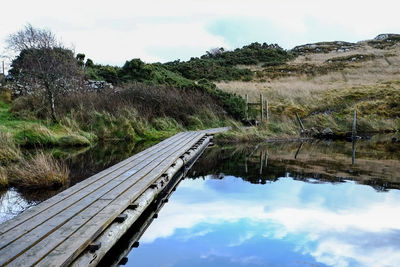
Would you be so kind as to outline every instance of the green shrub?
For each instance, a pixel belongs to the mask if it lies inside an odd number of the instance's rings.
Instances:
[[[236,49],[233,51],[225,51],[221,48],[216,53],[210,52],[198,58],[192,58],[187,62],[175,61],[166,63],[165,66],[172,71],[181,73],[185,77],[194,80],[205,79],[217,81],[226,80],[240,80],[249,81],[253,79],[253,74],[248,68],[237,68],[236,65],[254,65],[260,63],[265,63],[264,65],[270,66],[281,65],[294,56],[277,45],[270,45],[266,44],[252,43],[253,44]]]

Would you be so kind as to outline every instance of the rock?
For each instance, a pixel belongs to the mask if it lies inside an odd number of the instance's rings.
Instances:
[[[334,134],[333,131],[329,128],[325,128],[322,132],[323,135],[333,135]]]
[[[93,91],[99,91],[105,88],[108,88],[113,89],[113,85],[112,84],[105,81],[87,80],[86,79],[85,84],[86,88]]]
[[[375,40],[383,40],[389,38],[389,34],[380,34],[373,39]]]

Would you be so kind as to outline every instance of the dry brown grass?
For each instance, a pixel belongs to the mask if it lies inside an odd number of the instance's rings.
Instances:
[[[62,163],[58,161],[53,157],[51,155],[47,155],[42,152],[40,152],[29,160],[22,159],[19,163],[20,164],[10,167],[9,172],[10,177],[9,182],[12,185],[17,187],[34,188],[50,188],[59,187],[67,184],[68,180],[69,172],[68,168]]]
[[[287,125],[290,129],[296,124],[295,113],[299,114],[307,128],[316,127],[319,131],[327,127],[338,132],[345,132],[350,130],[353,110],[357,110],[359,115],[358,130],[364,132],[392,130],[399,129],[400,125],[398,106],[398,100],[400,96],[400,47],[395,46],[391,49],[375,49],[365,45],[358,49],[343,53],[337,52],[314,54],[309,54],[299,57],[288,63],[288,69],[281,65],[277,74],[260,71],[258,72],[268,76],[258,76],[255,81],[247,82],[242,81],[222,82],[216,84],[220,89],[243,96],[248,93],[250,103],[258,103],[262,93],[269,101],[270,116],[278,116],[280,124],[285,124],[283,118],[287,118]],[[333,65],[329,68],[330,64],[328,59],[336,58],[342,65],[338,69]],[[302,73],[301,66],[316,66],[314,71]],[[352,60],[352,55],[366,55],[363,60]],[[250,111],[254,111],[254,106],[250,106]],[[279,78],[280,69],[284,71]],[[259,69],[258,65],[252,69]],[[291,71],[297,68],[297,72]],[[249,113],[253,116],[255,112]],[[324,73],[324,69],[329,71]],[[292,67],[297,64],[296,68]],[[271,69],[267,71],[275,71]]]
[[[7,187],[8,183],[8,180],[7,173],[6,169],[1,166],[0,167],[0,188]]]
[[[11,161],[15,161],[19,159],[21,155],[19,149],[15,144],[14,140],[12,138],[11,134],[2,132],[0,132],[0,163],[5,164],[7,164],[11,162]]]
[[[297,57],[288,64],[301,64],[305,63],[314,64],[322,64],[328,60],[333,58],[340,57],[345,57],[360,54],[373,54],[378,57],[380,57],[384,56],[388,51],[387,50],[377,49],[365,44],[360,47],[360,48],[346,52],[340,52],[334,51],[327,53],[319,53],[302,55]],[[398,48],[394,48],[393,50],[398,50]]]
[[[317,101],[321,98],[321,94],[328,90],[335,89],[345,89],[356,86],[370,86],[387,81],[399,80],[400,74],[400,48],[398,47],[388,50],[375,49],[368,46],[364,46],[359,49],[343,53],[337,52],[314,54],[309,54],[304,56],[300,56],[287,64],[292,65],[307,63],[317,65],[325,64],[328,59],[358,54],[373,54],[376,56],[374,59],[362,62],[354,62],[348,63],[348,67],[342,70],[332,71],[327,74],[314,76],[293,74],[289,76],[276,79],[259,79],[258,81],[248,82],[241,81],[221,82],[217,84],[220,89],[241,95],[248,94],[250,102],[257,102],[261,93],[267,97],[272,101],[280,101],[283,99],[301,104]]]

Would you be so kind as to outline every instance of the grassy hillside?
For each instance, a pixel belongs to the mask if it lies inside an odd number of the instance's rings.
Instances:
[[[269,99],[271,113],[275,121],[286,121],[289,133],[298,129],[294,120],[296,111],[303,119],[307,128],[315,127],[320,130],[328,127],[335,131],[349,131],[351,123],[353,110],[357,110],[359,115],[358,131],[372,131],[395,130],[400,129],[400,103],[400,43],[397,35],[392,35],[387,38],[370,40],[357,43],[334,42],[311,44],[297,47],[290,52],[297,56],[283,64],[271,66],[250,65],[246,67],[254,73],[254,79],[248,82],[240,81],[218,82],[217,86],[222,90],[243,96],[248,93],[251,102],[257,102],[261,93]]]

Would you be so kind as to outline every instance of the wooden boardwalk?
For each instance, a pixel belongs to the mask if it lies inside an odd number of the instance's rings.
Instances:
[[[208,134],[222,131],[227,129],[225,128],[202,131],[180,133],[157,144],[83,181],[30,209],[24,212],[15,218],[0,225],[0,266],[64,266],[68,265],[87,248],[90,243],[98,236],[136,199],[160,177],[174,162]]]

